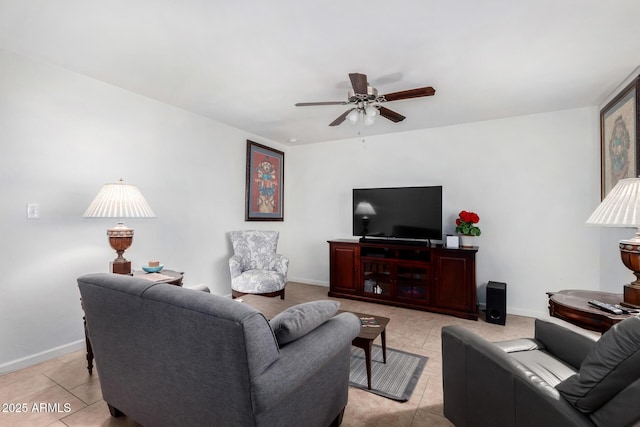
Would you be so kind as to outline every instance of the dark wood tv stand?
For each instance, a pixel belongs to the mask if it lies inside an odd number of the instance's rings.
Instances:
[[[330,287],[329,296],[347,298],[447,314],[467,319],[477,320],[478,314],[476,295],[475,258],[478,247],[453,249],[440,246],[422,246],[399,244],[388,242],[363,242],[341,239],[328,241],[330,248]]]

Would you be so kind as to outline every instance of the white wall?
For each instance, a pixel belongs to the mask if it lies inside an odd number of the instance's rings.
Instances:
[[[282,149],[273,143],[242,131],[43,63],[0,50],[0,133],[2,152],[0,159],[2,220],[0,226],[2,246],[3,276],[0,282],[0,374],[83,346],[82,313],[75,279],[82,274],[108,270],[108,264],[115,256],[107,241],[106,229],[115,224],[115,219],[82,219],[82,214],[104,183],[124,179],[140,188],[157,215],[156,219],[126,221],[135,231],[134,243],[125,255],[137,269],[149,259],[159,259],[169,268],[186,271],[185,284],[206,283],[216,294],[231,294],[227,260],[231,252],[226,233],[230,230],[245,227],[244,212],[246,140],[250,139]],[[40,203],[41,220],[26,220],[26,203]],[[249,226],[280,229],[283,224],[254,223]]]
[[[598,109],[585,108],[404,133],[339,141],[291,148],[288,155],[289,188],[287,234],[295,241],[296,251],[291,254],[291,276],[307,282],[327,283],[329,279],[327,238],[351,238],[351,190],[355,187],[422,185],[443,185],[444,233],[453,233],[455,217],[460,210],[473,210],[481,216],[480,227],[483,233],[479,240],[480,249],[477,255],[477,279],[479,301],[484,302],[484,287],[489,280],[506,282],[508,286],[508,312],[541,317],[547,314],[547,291],[576,288],[583,289],[607,288],[601,283],[600,244],[610,246],[614,258],[618,255],[616,237],[585,225],[585,221],[600,201]],[[625,270],[619,261],[607,260],[606,269]],[[616,282],[610,290],[621,292],[621,285]]]
[[[444,185],[445,232],[452,232],[454,217],[461,208],[480,213],[482,230],[477,275],[480,287],[490,280],[507,281],[509,312],[536,315],[546,313],[546,291],[573,288],[621,291],[619,280],[603,285],[604,279],[629,277],[617,254],[618,233],[584,226],[584,221],[599,202],[598,110],[582,109],[404,133],[287,148],[248,133],[50,65],[0,50],[0,189],[3,276],[0,285],[0,374],[83,346],[82,314],[75,278],[89,272],[105,271],[114,255],[104,234],[114,221],[80,218],[102,184],[122,178],[139,187],[157,214],[157,219],[127,221],[136,231],[133,246],[125,253],[136,268],[150,259],[159,259],[170,268],[186,271],[185,284],[206,283],[216,294],[230,294],[227,260],[231,252],[226,232],[240,228],[276,229],[282,231],[280,251],[291,257],[290,280],[327,285],[329,276],[327,239],[351,236],[351,188],[360,187],[416,185]],[[246,138],[286,151],[285,221],[244,223],[245,160]],[[26,203],[40,203],[41,220],[26,220]]]

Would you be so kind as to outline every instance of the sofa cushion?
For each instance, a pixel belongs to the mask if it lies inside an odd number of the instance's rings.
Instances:
[[[534,374],[546,382],[549,386],[554,387],[563,381],[576,373],[576,369],[565,363],[561,360],[543,350],[532,350],[528,351],[519,351],[510,353],[510,356],[521,364],[527,375]]]
[[[596,410],[640,377],[640,317],[634,316],[617,324],[604,334],[587,355],[581,366],[578,373],[568,378],[557,386],[557,390],[574,406],[583,413],[590,413]]]
[[[310,332],[334,316],[337,312],[340,306],[339,302],[327,300],[319,300],[296,305],[285,310],[271,319],[270,324],[276,336],[277,342],[281,346],[296,340]]]

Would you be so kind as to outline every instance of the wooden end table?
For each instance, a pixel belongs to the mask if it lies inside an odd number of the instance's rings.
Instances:
[[[620,315],[615,315],[599,309],[588,304],[588,301],[595,300],[610,304],[619,304],[623,299],[623,295],[599,291],[577,290],[564,290],[557,292],[547,292],[549,299],[549,314],[553,317],[559,318],[577,326],[593,331],[603,333],[619,322],[634,314]]]
[[[164,283],[178,286],[182,286],[182,282],[184,274],[183,272],[176,272],[176,271],[164,269],[157,273],[147,273],[141,270],[139,271],[134,271],[131,275],[135,277],[148,279],[155,283]],[[94,357],[91,344],[89,338],[86,322],[86,317],[83,316],[86,349],[87,369],[90,375],[92,375]],[[154,278],[154,280],[150,279]]]
[[[137,270],[132,273],[133,276],[139,278],[147,279],[155,283],[164,283],[178,286],[182,286],[182,282],[184,274],[184,272],[178,272],[171,270],[162,269],[162,270],[156,273],[148,273],[142,270]]]
[[[368,389],[371,390],[371,353],[374,340],[379,336],[381,337],[382,350],[383,356],[383,363],[386,363],[386,325],[389,323],[390,319],[385,317],[368,314],[354,312],[350,312],[357,316],[364,324],[363,319],[371,319],[376,326],[369,326],[362,324],[360,334],[352,342],[353,346],[363,349],[365,353],[366,368],[367,374],[367,381]]]

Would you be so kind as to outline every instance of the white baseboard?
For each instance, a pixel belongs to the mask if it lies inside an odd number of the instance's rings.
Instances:
[[[534,318],[549,318],[548,312],[543,312],[532,310],[525,309],[514,307],[507,307],[507,315],[512,314],[510,315],[515,315]],[[478,302],[478,309],[481,311],[486,311],[486,303],[482,302]]]
[[[515,308],[511,310],[508,309],[506,313],[516,315],[533,318],[542,318],[549,317],[549,316],[548,312],[544,311],[542,312],[534,310],[524,309],[519,308]]]
[[[517,315],[522,316],[536,318],[549,318],[548,312],[544,311],[542,312],[534,310],[525,309],[514,307],[508,307],[507,314]],[[291,277],[289,276],[287,280],[293,282],[314,285],[318,286],[329,287],[329,282],[310,279],[306,278],[298,277]],[[478,305],[479,310],[486,311],[486,302],[479,302]]]
[[[0,365],[0,375],[2,375],[38,364],[39,363],[85,348],[85,340],[83,339],[78,341],[70,343],[35,354],[1,364]]]
[[[295,282],[305,284],[315,285],[318,286],[329,287],[329,282],[310,279],[306,278],[298,277],[292,277],[288,276],[287,281]]]

